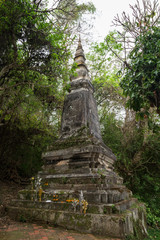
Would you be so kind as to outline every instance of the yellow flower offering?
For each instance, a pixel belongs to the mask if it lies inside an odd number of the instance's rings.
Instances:
[[[39,192],[39,202],[41,202],[41,199],[43,191],[42,187],[40,185]]]

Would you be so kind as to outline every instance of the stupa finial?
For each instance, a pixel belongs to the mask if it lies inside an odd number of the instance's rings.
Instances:
[[[75,55],[74,61],[77,65],[76,71],[77,75],[75,76],[71,76],[71,80],[83,79],[87,79],[90,80],[88,73],[88,69],[85,63],[85,57],[81,41],[81,37],[79,33],[78,47],[77,45],[77,47]]]
[[[79,37],[77,50],[80,49],[82,49],[83,50],[81,41],[81,37],[79,33]]]
[[[77,57],[82,56],[84,59],[85,62],[85,58],[83,49],[81,41],[81,37],[79,33],[78,47],[77,45],[77,47],[75,57],[75,61]]]

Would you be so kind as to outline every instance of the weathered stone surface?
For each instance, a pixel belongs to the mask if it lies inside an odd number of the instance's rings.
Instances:
[[[43,158],[45,162],[45,165],[50,164],[54,165],[58,164],[58,161],[66,160],[68,161],[64,162],[66,161],[63,161],[64,164],[69,164],[69,162],[74,162],[75,159],[76,163],[79,158],[80,160],[81,161],[90,161],[90,163],[92,166],[92,168],[94,164],[96,168],[99,165],[103,166],[108,169],[108,170],[113,168],[113,164],[116,159],[115,155],[112,153],[110,149],[105,146],[105,145],[100,143],[98,144],[94,144],[90,143],[90,144],[87,143],[86,145],[82,146],[76,146],[58,150],[52,151],[46,152],[48,153],[43,154]]]
[[[83,89],[79,89],[79,91],[73,92],[72,92],[68,95],[67,96],[64,105],[62,117],[62,138],[66,138],[70,136],[75,135],[83,128],[86,130],[85,135],[90,134],[101,140],[101,138],[99,122],[97,111],[96,103],[93,97],[93,93],[88,90]]]
[[[8,207],[8,214],[13,218],[17,220],[22,216],[28,221],[38,221],[50,223],[58,225],[69,229],[73,229],[85,233],[90,233],[108,236],[112,237],[123,238],[127,235],[134,234],[134,230],[137,225],[138,230],[142,232],[143,235],[148,234],[146,229],[144,212],[142,210],[143,206],[139,205],[137,208],[133,208],[123,214],[91,214],[89,213],[85,215],[78,213],[62,211],[57,211],[38,206],[38,208],[31,208],[17,207],[13,206]]]
[[[77,75],[71,78],[72,82],[71,83],[71,91],[66,97],[64,104],[62,116],[61,131],[61,138],[64,139],[74,135],[78,134],[79,131],[83,129],[83,134],[87,135],[89,134],[93,136],[102,141],[101,135],[98,115],[96,102],[93,96],[93,87],[90,80],[87,67],[85,63],[85,59],[82,47],[80,40],[79,42],[74,61],[77,65],[76,71]]]

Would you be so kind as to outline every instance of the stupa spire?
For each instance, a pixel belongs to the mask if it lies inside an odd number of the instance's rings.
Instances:
[[[79,38],[78,45],[77,49],[83,49],[82,46],[81,41],[81,37],[79,33]]]
[[[71,76],[71,80],[79,80],[83,78],[84,79],[90,80],[90,78],[88,72],[89,72],[85,62],[86,59],[84,53],[81,41],[81,38],[79,34],[79,37],[78,44],[75,55],[74,62],[75,63],[77,64],[76,72],[75,76]]]

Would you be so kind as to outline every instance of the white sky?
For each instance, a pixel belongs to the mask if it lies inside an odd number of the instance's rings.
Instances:
[[[96,18],[94,22],[94,27],[96,28],[92,30],[96,32],[95,33],[102,41],[102,38],[106,36],[110,30],[114,30],[114,27],[110,25],[112,25],[113,18],[118,14],[121,15],[123,11],[127,13],[131,13],[131,11],[129,5],[130,4],[135,6],[136,0],[91,0],[89,1],[93,2],[97,10]],[[84,0],[84,2],[87,2],[87,0]]]

